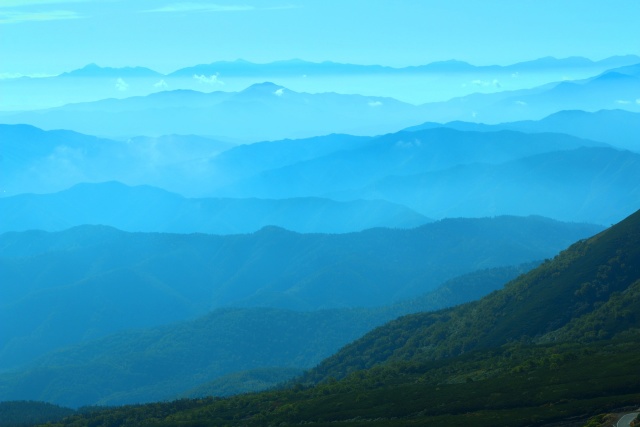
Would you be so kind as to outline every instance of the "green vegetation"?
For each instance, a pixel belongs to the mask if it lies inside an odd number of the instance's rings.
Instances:
[[[209,398],[106,409],[70,417],[60,426],[153,426],[296,425],[310,422],[314,425],[330,425],[336,421],[356,425],[396,426],[407,425],[447,426],[469,424],[490,427],[504,425],[517,426],[538,425],[572,416],[584,416],[609,410],[617,406],[636,403],[640,398],[640,385],[637,375],[629,375],[636,367],[640,346],[636,336],[634,341],[621,341],[588,345],[522,346],[518,344],[491,351],[473,352],[461,357],[444,361],[398,362],[353,374],[340,381],[330,381],[308,389],[299,385],[285,390],[238,396],[226,399]]]
[[[74,413],[72,409],[42,402],[26,401],[8,401],[6,402],[0,402],[0,427],[23,427],[30,426],[35,424],[58,421]]]
[[[640,270],[640,211],[621,223],[588,240],[579,242],[558,256],[479,301],[438,312],[405,316],[373,331],[336,354],[286,389],[222,399],[210,398],[97,410],[69,417],[58,426],[251,426],[312,424],[318,426],[344,424],[359,426],[455,425],[492,426],[538,426],[570,418],[587,420],[591,417],[640,402],[640,318],[632,310],[635,306]]]
[[[269,308],[233,308],[219,309],[198,319],[156,328],[125,332],[50,353],[19,372],[0,374],[0,400],[33,399],[49,401],[74,407],[96,404],[116,404],[150,402],[183,396],[198,397],[205,395],[219,396],[268,388],[278,382],[290,379],[302,370],[310,368],[375,327],[406,313],[443,308],[478,298],[500,288],[511,279],[531,269],[535,263],[518,266],[483,270],[450,280],[431,293],[392,306],[366,309],[339,309],[302,312]],[[266,375],[259,368],[269,368]]]

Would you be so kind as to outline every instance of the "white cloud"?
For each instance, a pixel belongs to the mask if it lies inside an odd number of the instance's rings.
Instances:
[[[0,3],[0,8],[15,8],[28,6],[39,5],[57,4],[74,3],[81,3],[89,0],[2,0]]]
[[[24,12],[11,10],[13,11],[0,11],[0,24],[14,24],[28,22],[39,22],[44,21],[65,20],[82,18],[83,17],[74,11],[60,10],[41,12]]]
[[[519,72],[515,72],[511,74],[511,77],[514,78],[518,78],[519,76]]]
[[[173,3],[166,6],[155,9],[149,10],[146,12],[222,12],[245,11],[255,10],[255,7],[246,5],[225,5],[205,3],[187,2],[182,2],[178,3]]]
[[[202,83],[207,84],[216,85],[224,85],[223,81],[219,80],[218,75],[212,75],[208,77],[204,75],[195,75],[194,73],[193,78],[195,79]]]
[[[617,104],[626,105],[631,104],[631,101],[627,100],[617,100],[615,101]]]
[[[516,104],[520,106],[527,106],[528,104],[524,101],[519,100],[514,102],[516,103]]]
[[[265,7],[259,7],[243,4],[234,5],[198,2],[176,2],[156,9],[146,10],[146,12],[181,13],[188,12],[238,12],[260,10],[274,10],[298,8],[300,6],[289,5]]]
[[[420,147],[422,144],[420,140],[416,139],[412,140],[414,141],[397,141],[395,145],[396,147],[404,149],[416,147]]]
[[[472,83],[472,84],[477,86],[484,87],[490,87],[501,88],[501,85],[499,81],[500,80],[494,79],[490,81],[477,79],[470,82]]]
[[[164,79],[163,79],[152,85],[156,88],[159,88],[164,89],[168,88],[168,84],[166,83]]]
[[[7,79],[13,79],[25,77],[32,78],[38,78],[53,77],[57,75],[53,74],[37,74],[39,73],[33,74],[11,73],[0,73],[0,80]]]
[[[129,83],[128,85],[122,78],[118,78],[116,81],[115,86],[118,91],[127,91],[129,87]]]
[[[280,97],[281,96],[284,94],[284,89],[282,88],[280,88],[273,92],[274,94],[275,95]]]
[[[475,118],[477,117],[478,113],[475,111],[474,110],[471,114],[472,117]]]
[[[379,107],[383,105],[384,104],[380,101],[371,101],[367,104],[371,107]]]
[[[639,98],[635,100],[636,104],[639,104],[640,106],[640,98]]]

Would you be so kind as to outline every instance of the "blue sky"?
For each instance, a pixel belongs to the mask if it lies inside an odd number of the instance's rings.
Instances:
[[[477,65],[498,64],[504,65],[545,56],[584,56],[595,60],[614,55],[631,54],[640,55],[640,1],[636,0],[369,0],[197,0],[190,1],[139,0],[0,0],[0,73],[37,74],[55,74],[95,63],[104,66],[146,66],[165,73],[186,66],[223,60],[243,59],[258,62],[298,58],[313,61],[331,61],[396,66],[418,65],[440,60],[455,59],[467,61]]]

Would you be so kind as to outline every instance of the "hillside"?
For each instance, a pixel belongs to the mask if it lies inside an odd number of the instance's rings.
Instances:
[[[375,327],[404,314],[422,311],[430,311],[466,302],[483,296],[536,265],[525,265],[483,270],[452,279],[425,295],[389,306],[371,308],[322,310],[309,312],[259,308],[219,309],[193,321],[182,322],[156,328],[124,332],[51,352],[16,372],[0,374],[0,400],[17,399],[43,400],[73,406],[104,404],[118,404],[170,399],[182,395],[193,396],[224,395],[263,389],[289,379],[312,367],[342,347]]]
[[[316,378],[343,377],[346,373],[388,361],[436,359],[453,357],[477,350],[498,347],[512,342],[535,343],[566,341],[592,342],[601,339],[611,339],[638,326],[639,319],[635,314],[639,304],[640,264],[640,210],[620,223],[591,238],[576,243],[551,260],[510,283],[502,290],[479,301],[445,311],[408,316],[389,323],[350,345],[318,367],[310,376]]]
[[[450,219],[407,230],[376,229],[344,234],[300,234],[273,227],[265,228],[253,234],[224,236],[195,234],[128,233],[102,226],[85,226],[54,233],[34,231],[0,235],[0,273],[4,279],[0,294],[0,323],[12,326],[0,330],[0,366],[5,368],[25,362],[52,349],[131,328],[150,327],[204,315],[214,308],[234,306],[283,308],[298,310],[381,306],[426,293],[451,278],[477,270],[519,264],[550,257],[572,242],[601,230],[599,226],[562,223],[543,218],[500,217],[491,219]]]
[[[189,421],[204,426],[237,425],[255,426],[267,424],[296,425],[307,423],[326,426],[339,422],[357,426],[372,425],[386,426],[419,425],[442,426],[472,424],[476,426],[508,425],[512,426],[573,425],[594,415],[622,407],[636,408],[640,397],[640,378],[637,370],[640,322],[637,314],[640,277],[640,215],[640,211],[592,238],[578,242],[554,258],[479,301],[438,312],[410,315],[391,322],[349,345],[308,374],[305,381],[323,381],[315,386],[295,385],[289,389],[226,399],[205,399],[109,409],[70,418],[60,425],[99,425],[108,418],[128,427],[134,421],[156,426]]]

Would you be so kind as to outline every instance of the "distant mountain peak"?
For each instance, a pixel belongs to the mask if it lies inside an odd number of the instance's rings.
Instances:
[[[86,77],[146,77],[161,76],[161,74],[148,68],[142,67],[123,67],[119,68],[109,67],[104,67],[100,66],[95,63],[90,63],[81,68],[63,73],[59,76]]]
[[[263,82],[254,84],[241,91],[240,94],[247,95],[252,95],[263,96],[270,95],[281,96],[289,90],[282,86],[276,84],[272,82]]]

